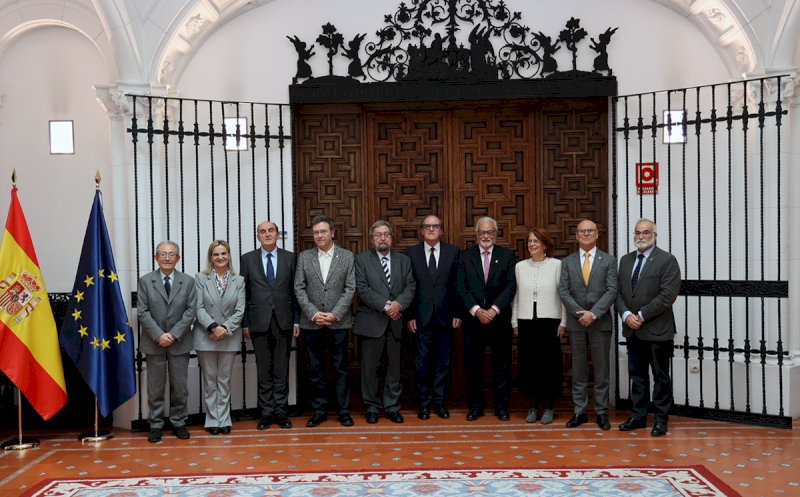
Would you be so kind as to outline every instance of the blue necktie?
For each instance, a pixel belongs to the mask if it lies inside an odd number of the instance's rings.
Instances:
[[[638,261],[636,266],[633,272],[631,282],[631,290],[634,291],[638,282],[640,272],[644,259],[644,255],[640,253],[638,256]]]
[[[267,263],[266,274],[268,282],[270,286],[274,286],[275,280],[275,274],[274,267],[272,261],[272,254],[268,252],[267,257]]]

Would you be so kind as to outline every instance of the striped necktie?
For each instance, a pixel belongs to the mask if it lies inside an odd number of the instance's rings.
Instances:
[[[391,278],[389,269],[388,264],[388,257],[384,256],[381,259],[381,263],[389,286],[391,286]]]

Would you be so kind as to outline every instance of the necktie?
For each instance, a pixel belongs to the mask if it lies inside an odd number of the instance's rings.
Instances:
[[[640,253],[638,256],[638,261],[636,266],[633,272],[631,282],[631,290],[634,291],[638,282],[640,272],[644,259],[644,255]]]
[[[484,277],[484,281],[488,283],[488,278],[490,265],[490,261],[489,259],[490,253],[489,251],[485,251],[483,252],[484,260],[483,265]]]
[[[381,263],[389,286],[391,286],[391,278],[389,269],[388,264],[388,258],[384,256],[384,257],[381,258]]]
[[[267,263],[266,274],[268,282],[270,286],[274,286],[275,280],[275,274],[274,267],[272,261],[272,254],[267,252]]]
[[[165,290],[168,296],[170,295],[171,289],[170,277],[169,276],[165,276],[164,279],[164,284]]]
[[[585,284],[588,285],[589,278],[590,274],[590,259],[589,261],[590,253],[588,252],[584,253],[585,259],[582,269],[582,273]]]
[[[436,249],[432,247],[430,250],[430,255],[428,265],[429,272],[432,274],[436,272],[436,262],[434,253]]]

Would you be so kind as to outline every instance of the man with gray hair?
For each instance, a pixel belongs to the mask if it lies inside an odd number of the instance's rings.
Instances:
[[[385,410],[387,419],[395,423],[403,423],[404,419],[400,413],[401,375],[401,339],[403,327],[403,313],[409,306],[414,298],[416,285],[413,277],[410,260],[407,256],[391,250],[392,242],[392,229],[389,222],[380,219],[374,223],[368,232],[374,248],[358,254],[355,258],[355,280],[359,300],[353,332],[362,337],[361,388],[366,410],[366,421],[371,424],[376,423],[382,406]],[[383,403],[379,395],[379,367],[384,350],[387,356],[386,375],[383,392]]]
[[[188,368],[190,352],[193,348],[192,324],[195,318],[195,284],[193,278],[179,271],[175,267],[180,260],[180,251],[177,242],[163,241],[157,245],[154,258],[160,268],[139,278],[137,293],[137,311],[141,333],[139,348],[146,358],[147,371],[149,442],[156,443],[161,441],[165,410],[165,387],[168,370],[170,387],[170,401],[169,418],[175,435],[180,439],[191,438],[186,426],[188,415]]]
[[[513,251],[495,245],[498,229],[497,221],[489,217],[481,217],[475,226],[477,244],[463,251],[459,254],[456,286],[461,306],[462,325],[464,331],[467,398],[468,409],[467,421],[475,421],[483,415],[486,402],[483,385],[483,368],[486,345],[491,348],[491,365],[493,376],[495,414],[500,421],[508,421],[510,417],[508,410],[511,391],[511,367],[513,332],[511,324],[511,305],[516,292],[515,257]]]

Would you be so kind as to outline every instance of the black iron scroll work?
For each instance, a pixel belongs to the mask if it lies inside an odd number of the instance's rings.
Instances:
[[[590,48],[597,53],[592,71],[577,70],[577,45],[589,35],[580,25],[580,19],[571,18],[555,40],[541,32],[535,32],[521,23],[521,13],[510,11],[503,0],[412,0],[411,4],[401,3],[395,14],[384,16],[385,26],[376,32],[378,42],[370,41],[361,49],[367,34],[359,34],[349,41],[329,22],[315,42],[327,50],[329,75],[314,78],[308,60],[314,55],[313,50],[296,36],[288,37],[298,52],[297,72],[293,80],[294,85],[301,81],[317,84],[357,83],[361,80],[380,82],[452,81],[485,82],[513,79],[612,77],[612,71],[608,64],[607,46],[617,28],[610,28],[591,41]],[[563,46],[572,53],[572,70],[560,72],[554,54]],[[341,51],[342,56],[350,60],[347,76],[334,75],[334,57]],[[466,44],[457,40],[457,32],[472,25]],[[440,26],[444,27],[443,33],[433,30]]]

